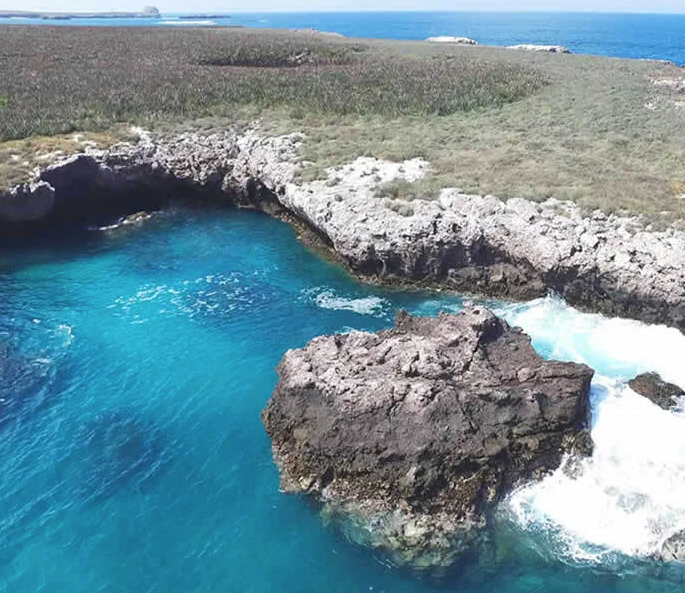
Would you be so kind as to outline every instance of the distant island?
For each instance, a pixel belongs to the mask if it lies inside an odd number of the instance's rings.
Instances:
[[[0,18],[28,18],[48,20],[68,20],[76,18],[105,18],[109,19],[120,18],[148,18],[152,19],[161,17],[160,11],[155,6],[147,6],[140,12],[112,12],[90,13],[43,12],[19,11],[12,11],[0,10]]]

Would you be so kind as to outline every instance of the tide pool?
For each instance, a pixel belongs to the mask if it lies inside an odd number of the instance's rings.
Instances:
[[[1,378],[7,394],[22,388],[22,405],[11,409],[0,431],[0,591],[57,593],[244,592],[316,593],[457,591],[464,592],[673,592],[682,590],[685,568],[661,565],[645,559],[663,539],[685,524],[685,414],[662,411],[624,387],[624,381],[641,371],[656,370],[669,380],[685,385],[681,356],[685,349],[685,338],[675,330],[578,313],[553,297],[526,304],[488,303],[512,323],[523,326],[543,356],[587,362],[599,372],[593,387],[593,434],[598,448],[578,480],[558,473],[539,484],[515,492],[502,510],[491,553],[464,559],[446,579],[436,582],[400,571],[322,524],[314,507],[305,500],[279,493],[277,472],[259,416],[277,380],[274,369],[286,349],[300,347],[316,335],[352,329],[376,330],[389,326],[398,307],[426,316],[460,309],[464,300],[454,295],[400,292],[359,285],[338,267],[323,261],[297,242],[293,229],[263,215],[242,211],[198,212],[181,211],[158,214],[143,227],[47,239],[32,245],[6,245],[0,253],[0,338],[22,369]],[[140,460],[129,472],[129,460]]]

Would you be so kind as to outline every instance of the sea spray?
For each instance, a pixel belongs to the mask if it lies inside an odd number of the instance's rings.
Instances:
[[[512,323],[519,325],[530,334],[536,347],[551,357],[587,363],[598,370],[592,389],[592,433],[595,449],[593,456],[572,473],[561,469],[540,483],[521,489],[509,498],[508,506],[520,524],[528,529],[556,531],[564,552],[580,559],[602,560],[612,552],[645,557],[656,552],[666,538],[685,528],[685,413],[664,411],[631,390],[624,381],[641,372],[656,371],[669,381],[685,385],[685,371],[681,361],[685,346],[685,336],[673,329],[578,312],[557,299],[552,297],[524,305],[503,306],[500,311]]]

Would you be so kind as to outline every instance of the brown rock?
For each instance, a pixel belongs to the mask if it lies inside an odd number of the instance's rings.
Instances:
[[[630,388],[637,393],[647,398],[660,407],[667,410],[671,408],[675,405],[675,398],[680,397],[685,395],[685,391],[676,385],[665,382],[657,373],[645,373],[636,377],[629,382]]]
[[[422,318],[399,312],[393,328],[376,334],[359,332],[316,338],[304,348],[287,352],[278,368],[280,380],[263,415],[281,477],[281,486],[285,492],[310,492],[325,502],[327,517],[343,517],[343,524],[359,526],[353,539],[389,551],[395,561],[422,568],[448,565],[477,532],[469,528],[485,526],[493,508],[513,487],[557,469],[565,452],[577,447],[588,416],[590,382],[594,372],[584,365],[544,361],[534,351],[527,336],[482,308],[471,307],[456,315]]]

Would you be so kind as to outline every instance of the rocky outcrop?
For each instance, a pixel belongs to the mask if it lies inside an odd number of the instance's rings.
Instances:
[[[478,45],[478,42],[470,38],[465,37],[443,36],[437,36],[435,37],[430,37],[424,40],[428,42],[441,43],[450,43],[454,44],[475,46]]]
[[[662,545],[658,553],[654,555],[654,559],[666,562],[685,562],[685,531],[681,531],[668,538]]]
[[[544,361],[534,351],[527,336],[483,308],[471,307],[458,314],[423,319],[399,312],[393,328],[376,334],[359,332],[316,338],[303,349],[288,351],[278,367],[279,381],[262,419],[271,438],[284,492],[313,494],[324,502],[327,517],[341,518],[355,539],[387,551],[396,562],[422,568],[448,566],[488,521],[492,508],[514,487],[558,468],[564,452],[573,451],[576,440],[585,449],[584,427],[589,413],[589,389],[593,371],[584,365]]]
[[[676,385],[666,382],[656,373],[645,373],[636,377],[629,382],[629,386],[632,390],[648,399],[660,407],[667,410],[672,408],[677,404],[676,399],[685,396],[685,391]]]
[[[597,213],[587,218],[574,204],[551,199],[539,204],[522,199],[501,200],[492,196],[467,195],[456,189],[444,189],[437,200],[415,200],[410,203],[377,197],[379,188],[393,180],[416,181],[431,170],[428,163],[419,159],[398,163],[363,157],[345,166],[328,169],[328,178],[305,183],[297,179],[299,134],[269,139],[254,131],[240,133],[229,131],[208,135],[188,133],[166,138],[153,138],[145,134],[135,144],[121,144],[108,151],[92,150],[42,170],[36,182],[48,184],[54,190],[53,204],[43,223],[96,219],[115,220],[127,214],[157,209],[175,199],[228,204],[265,210],[311,231],[311,236],[325,245],[356,274],[371,281],[436,286],[467,293],[522,300],[543,296],[552,289],[573,305],[590,310],[685,328],[685,233],[673,230],[658,232],[647,230],[638,218]],[[41,192],[24,192],[21,201],[0,196],[0,204],[13,203],[11,217],[0,207],[0,221],[6,221],[2,232],[12,232],[44,211],[48,203]]]
[[[507,49],[527,51],[549,53],[555,53],[568,54],[572,53],[566,46],[552,45],[521,44],[520,44],[520,45],[507,46]]]
[[[45,218],[53,209],[55,192],[52,186],[43,180],[38,182],[19,185],[6,193],[0,192],[0,220],[15,223],[34,222]]]

